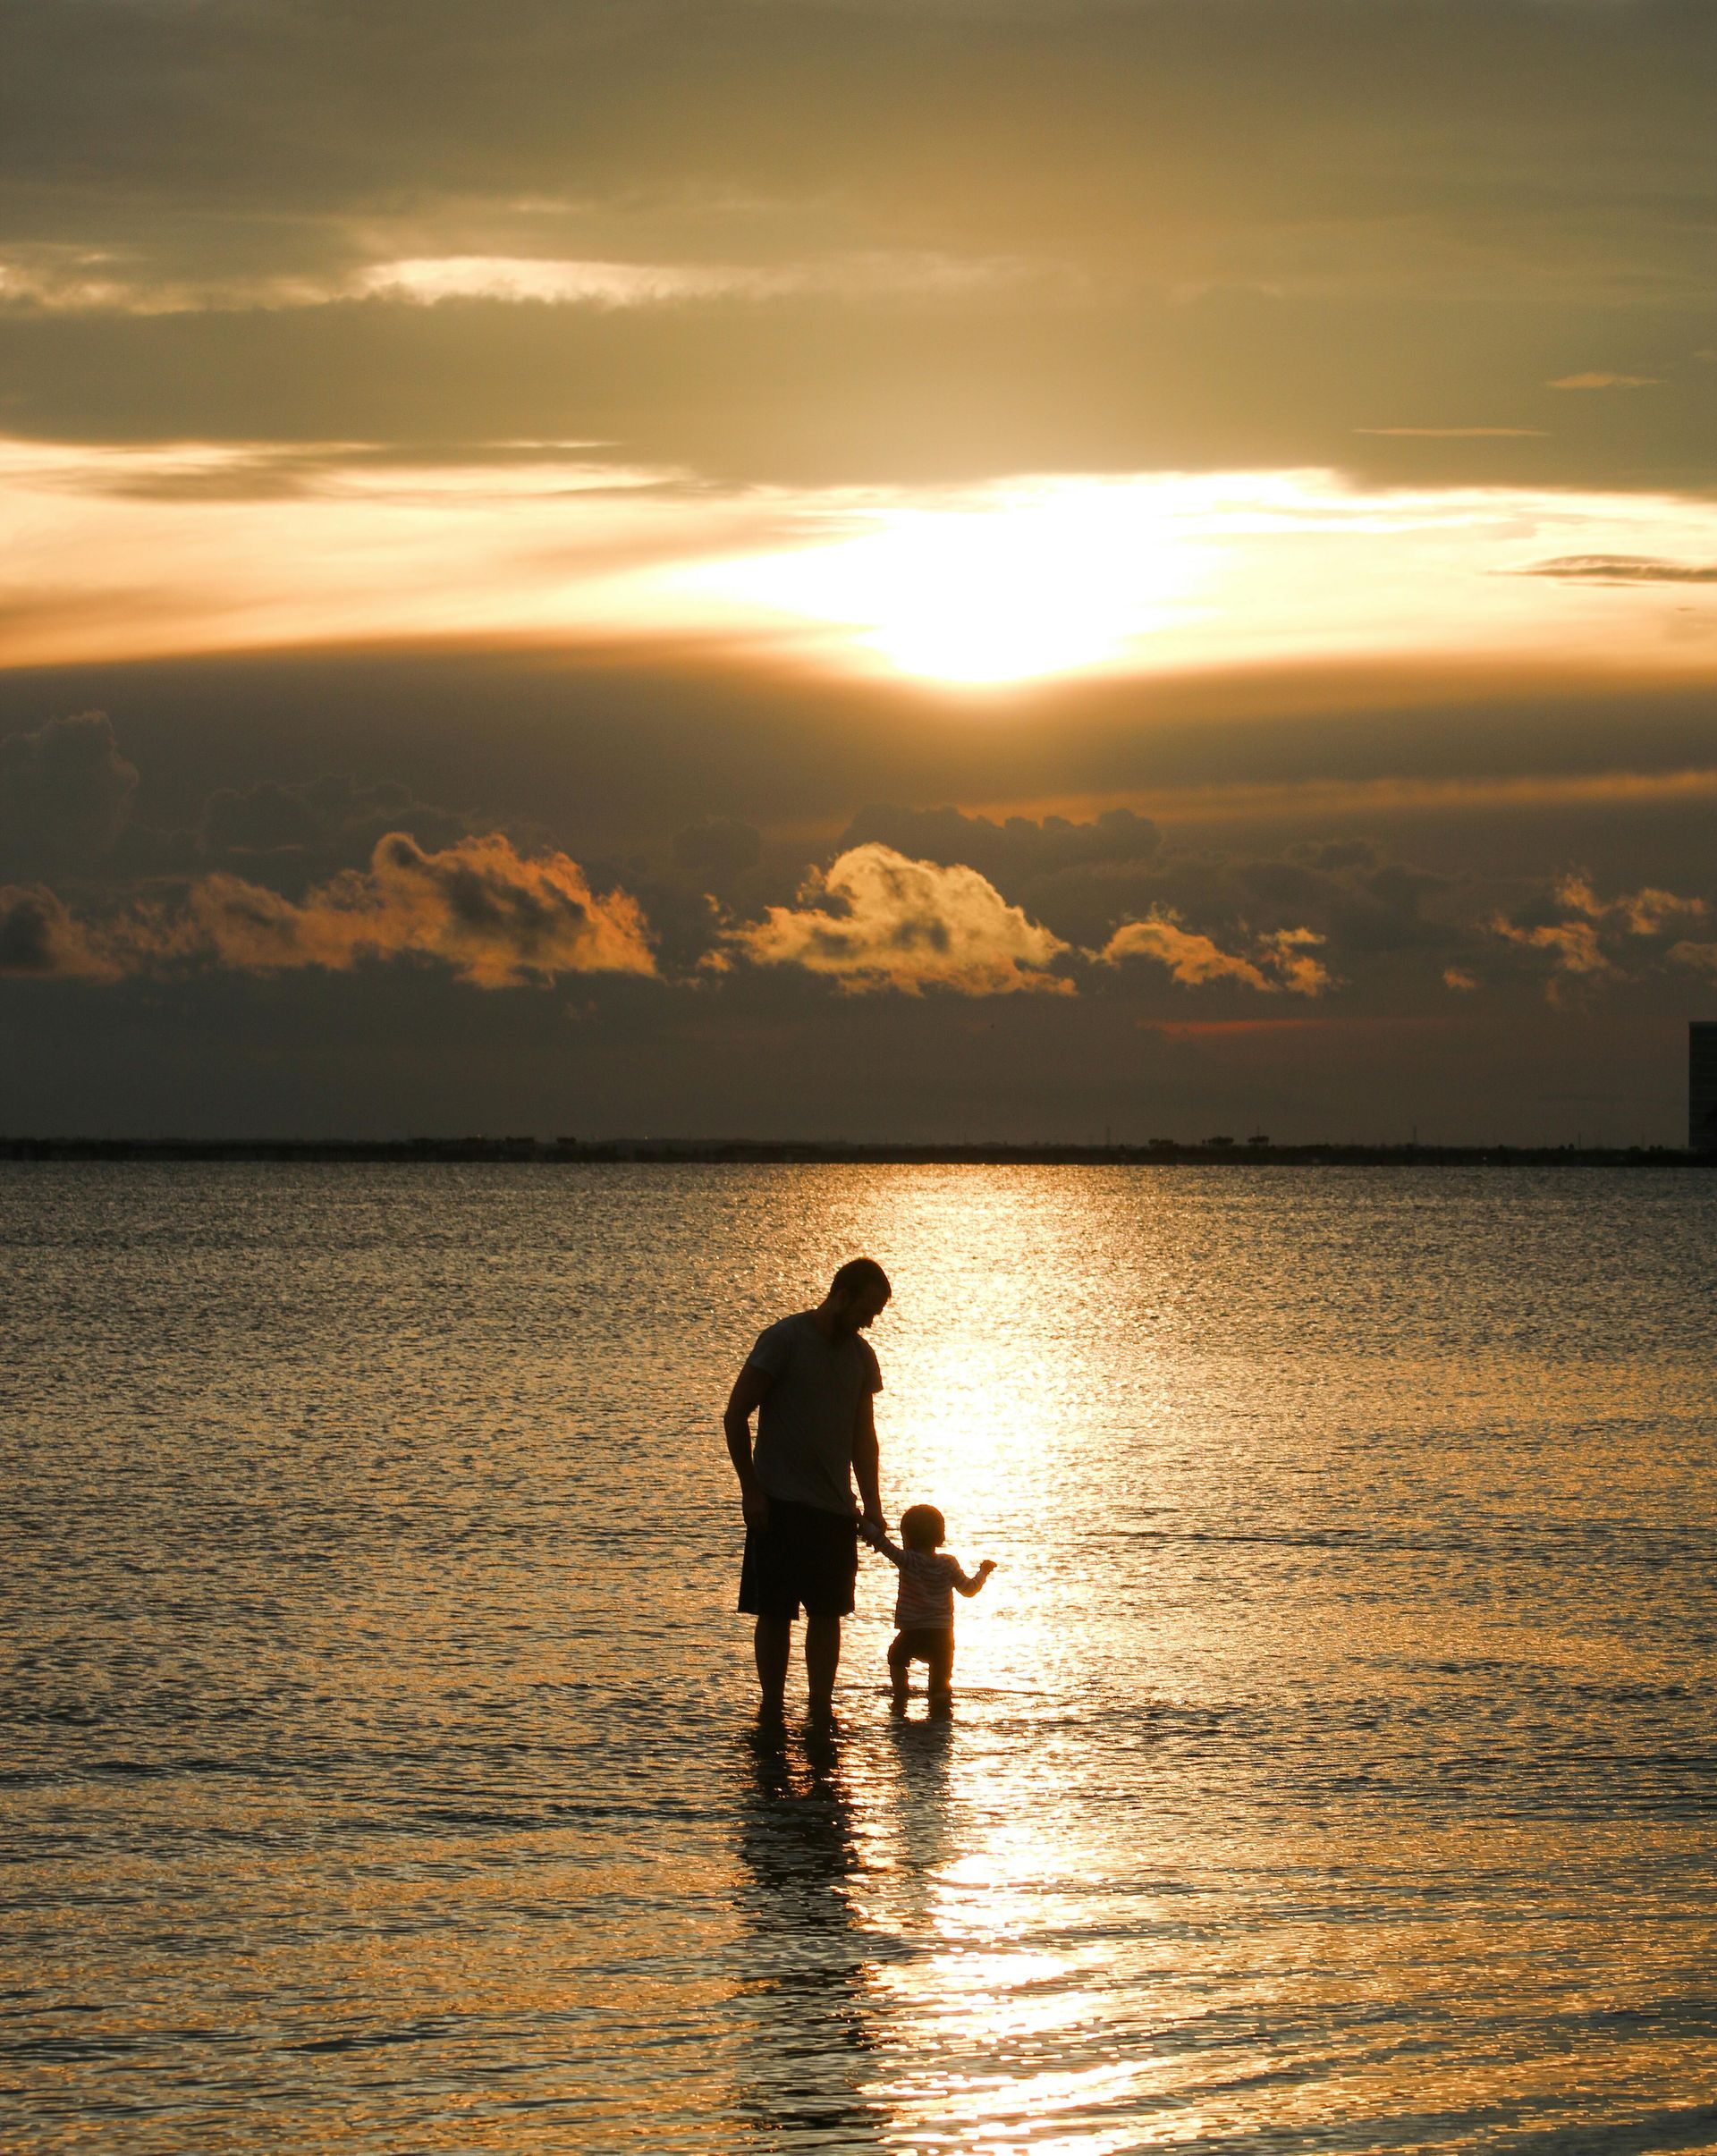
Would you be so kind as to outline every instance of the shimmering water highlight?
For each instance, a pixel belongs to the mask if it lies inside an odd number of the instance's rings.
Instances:
[[[1696,1174],[926,1169],[326,1168],[0,1169],[7,1756],[0,2102],[9,2151],[935,2151],[1640,2150],[1717,2146],[1713,1689],[1717,1181]],[[757,1740],[720,1404],[749,1339],[861,1248],[889,1265],[897,1297],[877,1330],[885,1501],[939,1503],[959,1555],[1002,1568],[960,1618],[954,1716],[890,1721],[882,1665],[892,1575],[867,1566],[833,1739]]]

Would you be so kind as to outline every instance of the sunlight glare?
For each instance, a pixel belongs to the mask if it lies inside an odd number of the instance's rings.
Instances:
[[[728,595],[857,630],[858,644],[898,672],[956,684],[998,684],[1098,666],[1166,619],[1165,603],[1189,581],[1191,561],[1143,489],[1123,482],[1057,481],[1026,484],[991,493],[972,507],[887,507],[869,512],[872,528],[843,541],[712,565],[710,579]]]

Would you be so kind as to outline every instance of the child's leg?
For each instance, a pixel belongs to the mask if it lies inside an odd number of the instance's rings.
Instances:
[[[946,1699],[952,1693],[952,1674],[954,1654],[954,1635],[951,1628],[946,1634],[939,1636],[926,1657],[928,1667],[928,1692],[932,1699]]]
[[[911,1659],[909,1642],[904,1632],[897,1633],[888,1650],[887,1657],[890,1673],[891,1688],[894,1704],[904,1707],[908,1695],[909,1663]]]

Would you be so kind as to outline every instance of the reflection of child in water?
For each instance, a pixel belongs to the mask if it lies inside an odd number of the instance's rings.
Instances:
[[[946,1533],[943,1514],[932,1505],[909,1507],[901,1521],[901,1549],[880,1533],[871,1536],[872,1545],[895,1565],[900,1575],[894,1620],[899,1629],[887,1653],[894,1706],[906,1704],[909,1664],[921,1660],[928,1665],[928,1692],[933,1702],[950,1698],[954,1646],[952,1592],[957,1588],[967,1598],[976,1594],[996,1567],[987,1560],[968,1577],[956,1559],[940,1550]]]

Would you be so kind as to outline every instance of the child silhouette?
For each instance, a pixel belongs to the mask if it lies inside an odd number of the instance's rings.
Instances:
[[[907,1509],[901,1520],[901,1548],[882,1533],[872,1531],[871,1544],[896,1566],[899,1577],[895,1617],[898,1631],[887,1652],[893,1704],[898,1712],[906,1706],[910,1663],[919,1660],[927,1663],[928,1695],[934,1704],[950,1700],[954,1646],[952,1594],[956,1588],[966,1598],[977,1594],[996,1566],[986,1560],[968,1577],[955,1558],[941,1550],[946,1531],[943,1517],[935,1507],[921,1503]]]

